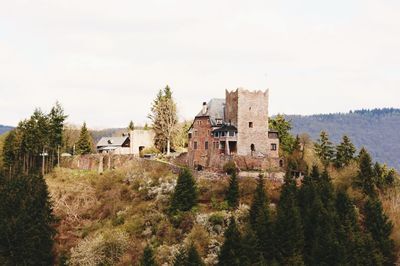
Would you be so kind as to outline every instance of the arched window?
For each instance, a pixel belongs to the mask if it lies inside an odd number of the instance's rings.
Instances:
[[[252,152],[256,151],[255,150],[255,145],[253,144],[252,143],[250,147]]]

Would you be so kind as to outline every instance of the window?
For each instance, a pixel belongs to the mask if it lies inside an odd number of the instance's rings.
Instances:
[[[277,144],[273,143],[271,145],[271,149],[272,151],[276,151],[277,149]]]
[[[205,141],[205,150],[208,150],[208,143],[209,145],[208,141]]]
[[[201,122],[203,121],[199,120],[197,122],[198,125],[201,125]]]
[[[252,143],[250,147],[252,152],[256,151],[255,150],[255,145],[253,144]]]
[[[209,132],[206,134],[210,135],[210,130],[206,131]],[[212,137],[212,132],[211,135]]]
[[[194,144],[194,148],[196,151],[197,147],[197,141],[195,141]]]
[[[197,130],[194,131],[194,136],[197,136],[198,134]]]
[[[229,134],[229,136],[233,137],[234,135],[234,131],[230,131]]]
[[[249,128],[253,128],[253,122],[249,122]]]

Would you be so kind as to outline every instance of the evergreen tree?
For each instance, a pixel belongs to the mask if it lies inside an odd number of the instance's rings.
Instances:
[[[237,208],[239,204],[240,195],[239,192],[239,186],[236,172],[233,172],[230,178],[229,183],[228,192],[227,190],[226,196],[225,198],[227,202],[229,207],[233,209]]]
[[[224,234],[225,240],[221,248],[220,253],[218,259],[218,265],[223,266],[238,266],[242,265],[241,262],[242,249],[241,242],[241,235],[238,229],[234,218],[230,218],[230,223]]]
[[[241,250],[242,250],[240,259],[241,265],[266,265],[262,252],[261,251],[260,253],[258,248],[260,244],[257,242],[259,242],[256,236],[250,226],[246,226],[243,236],[241,240]]]
[[[177,180],[177,184],[173,193],[170,206],[170,211],[173,213],[177,211],[188,211],[192,209],[197,203],[197,189],[196,182],[191,173],[189,169],[183,168],[180,173]]]
[[[272,234],[270,217],[269,202],[264,186],[264,177],[259,175],[257,187],[254,196],[253,201],[250,208],[249,215],[250,224],[255,233],[260,245],[259,247],[259,252],[261,252],[266,260],[272,259],[274,250],[273,249]]]
[[[372,197],[376,196],[376,179],[374,171],[372,166],[372,162],[371,157],[367,151],[363,148],[362,148],[359,155],[359,171],[356,179],[355,184],[358,187],[362,190],[364,194]]]
[[[365,222],[364,220],[366,230],[370,233],[372,238],[375,245],[375,249],[382,255],[383,261],[383,265],[394,265],[396,259],[394,251],[394,242],[390,237],[392,232],[393,226],[392,222],[388,218],[384,213],[381,202],[376,198],[369,198],[366,203],[364,208]]]
[[[300,212],[297,202],[297,188],[295,180],[288,173],[285,178],[285,182],[282,188],[280,199],[277,208],[277,218],[275,224],[274,237],[276,244],[276,255],[277,259],[281,265],[304,265],[302,254],[304,246],[304,237]]]
[[[187,266],[200,266],[204,265],[204,264],[196,248],[192,243],[189,247],[188,252],[188,257],[187,262],[188,260]]]
[[[338,240],[339,247],[338,254],[338,264],[343,265],[365,265],[365,258],[366,252],[364,240],[358,221],[358,217],[354,205],[346,192],[341,190],[337,193],[336,202],[337,220],[337,224],[336,228]]]
[[[321,160],[325,167],[329,165],[329,163],[333,160],[334,156],[334,149],[332,144],[329,140],[329,138],[328,134],[324,131],[320,132],[320,137],[315,145],[315,151],[318,156]]]
[[[131,120],[128,126],[128,130],[131,131],[133,131],[135,128],[133,121]]]
[[[310,177],[306,178],[301,191],[300,190],[301,199],[305,199],[308,201],[301,204],[302,216],[304,227],[304,237],[305,241],[304,256],[304,260],[307,265],[335,265],[339,259],[338,254],[339,250],[335,227],[337,217],[335,207],[335,199],[331,182],[327,173],[325,171],[321,176],[319,173],[318,168],[314,166]]]
[[[182,247],[175,256],[173,264],[173,266],[186,266],[188,263],[188,256],[186,248]]]
[[[54,218],[46,183],[41,176],[33,176],[17,175],[10,178],[0,177],[0,263],[3,265],[52,265],[53,261],[53,253],[52,253],[54,230],[52,226],[54,222]]]
[[[155,144],[158,149],[162,151],[166,151],[168,156],[170,153],[171,141],[176,133],[176,126],[178,122],[176,104],[172,96],[172,91],[167,85],[164,90],[160,90],[152,104],[151,112],[148,117],[151,119],[155,133]]]
[[[153,251],[150,245],[147,245],[144,250],[142,257],[139,264],[141,265],[139,266],[156,266],[157,264],[155,261]]]
[[[13,167],[15,166],[18,155],[17,152],[18,146],[17,148],[16,138],[16,134],[15,130],[11,130],[7,135],[4,141],[4,144],[2,152],[3,164],[6,171],[7,172],[8,172],[10,176],[13,172]]]
[[[77,153],[82,155],[89,154],[92,152],[92,139],[90,134],[86,126],[86,123],[84,123],[81,129],[79,139],[76,145],[76,149]]]
[[[55,158],[56,154],[60,152],[59,148],[60,149],[63,143],[63,134],[64,124],[65,120],[68,116],[64,114],[64,110],[59,102],[56,102],[55,106],[53,107],[52,108],[48,116],[49,120],[49,148],[50,154],[51,166],[54,166]]]
[[[348,136],[344,135],[342,141],[336,148],[336,151],[335,166],[339,168],[346,166],[348,166],[350,162],[354,159],[354,155],[356,151],[355,147],[350,140]]]

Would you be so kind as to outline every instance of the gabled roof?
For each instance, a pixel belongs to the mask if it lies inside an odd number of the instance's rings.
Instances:
[[[200,111],[196,117],[209,116],[210,120],[212,125],[216,125],[216,119],[220,119],[224,120],[225,104],[225,99],[215,98],[213,99],[211,99],[207,105],[207,111],[203,114],[202,110]]]
[[[123,136],[125,137],[102,137],[99,141],[96,146],[99,147],[117,147],[122,146],[129,137],[127,136]]]

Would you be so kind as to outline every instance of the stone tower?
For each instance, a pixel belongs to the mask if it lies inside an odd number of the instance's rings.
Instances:
[[[250,91],[240,88],[235,91],[230,92],[226,90],[225,121],[235,126],[238,132],[237,139],[237,154],[242,156],[253,155],[267,155],[269,150],[268,127],[268,111],[269,91]]]

